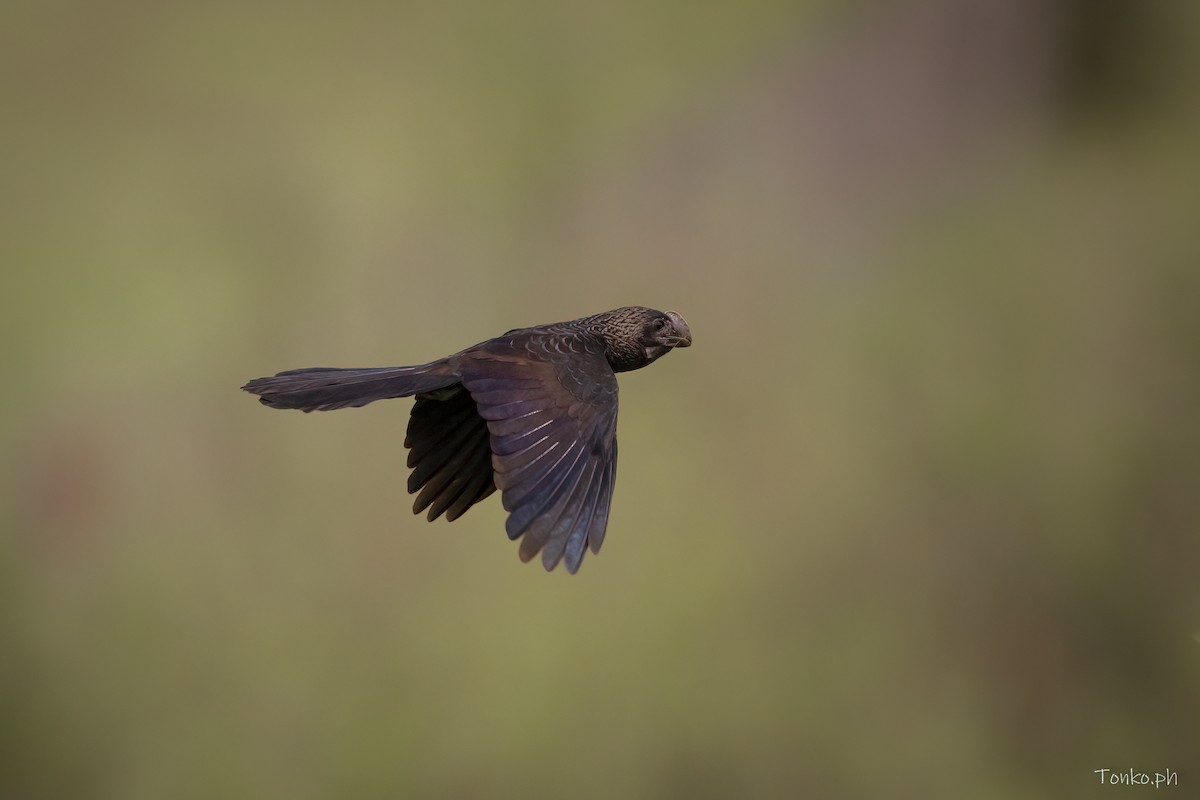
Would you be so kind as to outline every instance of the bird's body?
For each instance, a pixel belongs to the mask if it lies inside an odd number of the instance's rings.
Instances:
[[[519,555],[526,562],[539,552],[548,571],[564,559],[569,573],[578,570],[587,548],[597,553],[604,537],[615,478],[617,398],[616,373],[642,368],[676,347],[691,345],[690,329],[679,314],[638,307],[627,307],[568,322],[519,329],[421,366],[357,369],[316,368],[290,371],[250,381],[244,388],[270,407],[312,411],[361,406],[379,399],[416,396],[404,445],[409,448],[409,491],[417,494],[413,512],[427,511],[430,521],[443,514],[451,521],[499,488],[508,516],[506,527],[510,539],[523,537]]]

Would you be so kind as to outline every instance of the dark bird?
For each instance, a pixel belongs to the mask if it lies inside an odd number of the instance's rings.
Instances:
[[[508,514],[506,529],[510,539],[523,538],[518,555],[526,563],[541,551],[543,566],[550,571],[563,559],[570,574],[578,570],[588,547],[597,554],[604,539],[615,480],[618,389],[615,373],[643,368],[677,347],[691,346],[689,326],[679,314],[640,307],[626,307],[571,321],[518,329],[424,365],[361,369],[313,368],[288,371],[250,381],[243,388],[269,407],[310,411],[362,406],[380,399],[416,396],[404,444],[409,450],[409,493],[417,493],[414,514],[427,510],[430,521],[443,514],[452,521],[499,488]]]

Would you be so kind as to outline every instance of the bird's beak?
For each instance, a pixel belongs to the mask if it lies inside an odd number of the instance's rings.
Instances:
[[[684,319],[677,312],[669,311],[665,313],[671,321],[674,329],[677,340],[674,345],[676,347],[689,347],[692,343],[692,339],[689,327]]]

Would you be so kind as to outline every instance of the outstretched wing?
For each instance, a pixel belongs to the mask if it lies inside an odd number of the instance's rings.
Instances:
[[[494,483],[501,490],[503,504],[509,515],[505,526],[510,538],[523,537],[519,553],[523,562],[541,552],[543,566],[549,571],[564,559],[569,573],[577,572],[588,546],[595,554],[603,541],[614,485],[616,457],[617,382],[599,341],[572,333],[539,331],[506,336],[465,352],[459,365],[463,386],[469,391],[489,429]]]
[[[459,385],[418,396],[412,410],[404,445],[409,448],[408,465],[412,470],[408,482],[408,492],[418,494],[412,510],[419,514],[427,508],[430,522],[445,513],[447,520],[452,521],[495,491],[487,426],[470,394]]]

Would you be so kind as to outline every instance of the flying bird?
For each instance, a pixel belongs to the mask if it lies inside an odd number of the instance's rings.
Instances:
[[[680,314],[641,307],[625,307],[571,321],[510,330],[503,335],[424,365],[360,369],[314,368],[287,371],[251,381],[242,387],[268,407],[309,411],[363,406],[380,399],[415,396],[404,444],[409,450],[408,492],[417,494],[413,513],[454,520],[499,488],[507,516],[506,529],[509,539],[522,539],[518,555],[526,563],[539,553],[545,570],[552,570],[563,560],[569,573],[578,571],[588,547],[597,554],[604,539],[615,480],[618,389],[615,373],[643,368],[677,347],[688,347],[693,343],[689,327]]]

